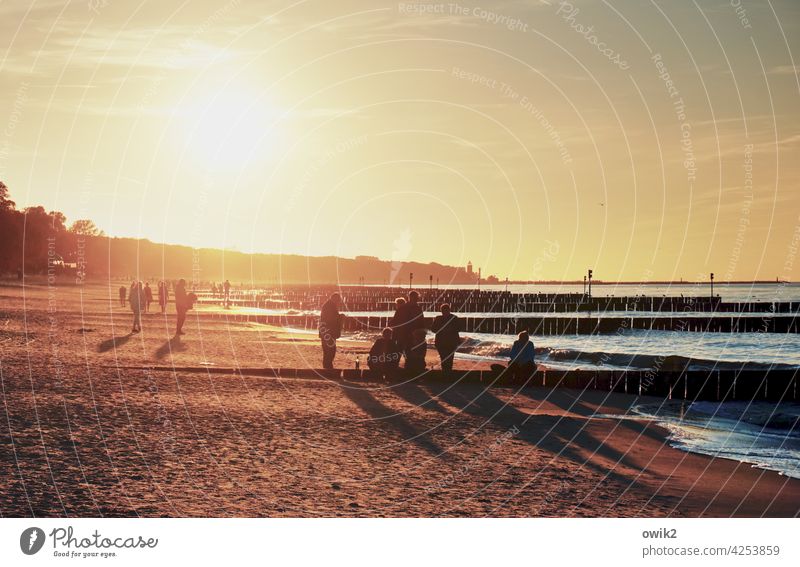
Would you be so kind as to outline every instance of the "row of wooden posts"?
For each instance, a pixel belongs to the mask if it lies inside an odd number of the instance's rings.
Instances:
[[[438,311],[442,304],[449,303],[453,311],[473,313],[544,313],[640,311],[681,313],[686,312],[762,313],[779,314],[796,314],[800,312],[800,301],[749,301],[723,302],[719,298],[697,297],[590,297],[573,294],[517,294],[493,292],[488,298],[471,291],[467,293],[445,293],[439,296],[426,292],[421,298],[421,303],[426,311]],[[241,293],[231,294],[230,303],[237,306],[263,308],[303,310],[317,310],[328,296],[320,293],[304,293],[296,292],[276,294]],[[395,295],[377,295],[345,294],[343,298],[343,309],[356,312],[389,311],[394,309]],[[201,302],[220,303],[223,299],[218,295],[201,292],[198,295]]]
[[[702,316],[680,317],[590,317],[582,315],[574,317],[527,317],[513,318],[491,317],[461,317],[461,328],[462,332],[494,334],[515,334],[526,329],[531,335],[578,335],[611,334],[632,330],[708,332],[738,333],[743,332],[782,333],[800,333],[800,322],[796,316],[722,316],[706,317]],[[229,313],[202,314],[234,321],[249,322],[306,329],[317,329],[319,319],[316,315],[252,315]],[[390,317],[364,316],[344,318],[343,330],[350,332],[377,332],[390,325]],[[433,319],[425,318],[426,327],[430,328]]]
[[[488,387],[538,387],[592,390],[680,400],[715,401],[762,401],[783,402],[800,400],[798,388],[798,370],[686,370],[681,372],[650,370],[613,371],[609,370],[538,370],[526,379],[514,378],[506,371],[476,370],[444,372],[440,370],[427,370],[417,374],[399,369],[393,376],[379,376],[368,370],[334,370],[278,368],[233,369],[236,374],[265,376],[284,379],[321,379],[350,382],[386,380],[394,384],[411,383],[453,383],[478,384]],[[218,373],[230,373],[232,369],[212,368],[182,368],[164,367],[170,371],[189,370]]]

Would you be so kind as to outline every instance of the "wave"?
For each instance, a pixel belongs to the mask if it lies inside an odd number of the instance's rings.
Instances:
[[[664,356],[650,354],[615,352],[589,351],[541,346],[535,348],[537,360],[546,366],[550,365],[557,368],[600,367],[618,370],[647,370],[656,369],[666,371],[701,370],[759,370],[792,369],[797,367],[790,364],[747,361],[724,361],[677,355]],[[467,337],[457,352],[491,360],[507,360],[510,355],[511,345],[503,342],[487,341],[476,338]]]
[[[800,478],[800,404],[793,403],[745,402],[686,402],[666,401],[660,404],[644,404],[633,407],[634,412],[646,418],[656,421],[668,430],[670,445],[681,450],[719,458],[726,458],[750,464],[756,467],[775,471],[794,478]]]

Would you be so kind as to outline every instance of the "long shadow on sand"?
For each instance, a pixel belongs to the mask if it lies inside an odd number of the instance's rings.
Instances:
[[[116,336],[101,342],[97,347],[97,351],[100,353],[104,353],[121,346],[128,342],[133,335],[134,334],[130,333],[123,336]]]
[[[396,386],[392,387],[391,391],[403,399],[417,407],[435,411],[446,415],[452,413],[442,406],[436,398],[430,396],[426,391],[415,384],[409,382]]]
[[[596,409],[581,399],[582,395],[594,393],[601,397],[596,402],[603,406],[612,407],[625,413],[621,415],[635,415],[631,410],[632,404],[625,402],[615,404],[614,397],[606,392],[573,390],[567,391],[559,389],[546,390],[542,389],[524,389],[524,394],[533,400],[540,401],[544,399],[548,402],[563,410],[590,418],[599,416]],[[637,434],[648,437],[661,443],[664,439],[649,427],[648,423],[627,419],[620,418],[616,426],[631,430]]]
[[[567,459],[625,485],[630,485],[636,481],[635,475],[640,471],[623,453],[611,447],[587,432],[588,417],[567,417],[555,415],[540,415],[521,412],[512,405],[498,398],[488,390],[476,389],[469,389],[467,394],[460,388],[449,388],[437,394],[440,400],[469,414],[484,418],[492,424],[507,430],[516,427],[520,431],[515,437],[559,457]],[[634,473],[628,474],[594,461],[599,457],[632,469]]]
[[[180,336],[176,335],[167,341],[160,347],[159,347],[155,353],[156,359],[162,359],[169,354],[186,351],[188,348],[186,344],[182,342]]]
[[[400,435],[404,442],[412,442],[432,455],[437,456],[442,455],[443,451],[440,447],[426,437],[425,433],[419,431],[402,415],[395,410],[384,405],[380,402],[367,390],[363,389],[363,385],[343,383],[343,391],[346,396],[374,420],[385,425]]]

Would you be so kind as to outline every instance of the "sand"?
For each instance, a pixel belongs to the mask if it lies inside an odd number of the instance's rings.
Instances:
[[[797,516],[800,508],[800,481],[732,461],[691,454],[669,447],[666,431],[652,422],[614,417],[629,415],[633,405],[654,399],[569,390],[492,388],[463,384],[336,382],[324,379],[278,379],[238,372],[174,371],[175,367],[215,368],[320,367],[316,334],[228,320],[210,307],[190,313],[182,340],[173,339],[174,313],[145,315],[142,334],[129,335],[131,312],[117,304],[118,282],[83,285],[19,285],[8,281],[0,284],[0,370],[2,401],[0,424],[0,512],[4,516],[548,516],[668,517],[673,516]],[[339,368],[352,368],[357,355],[363,360],[369,345],[362,340],[340,341]],[[457,368],[484,367],[461,359]]]

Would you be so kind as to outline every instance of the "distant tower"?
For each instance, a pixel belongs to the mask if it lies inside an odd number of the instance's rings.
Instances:
[[[471,262],[472,261],[468,261],[466,270],[469,277],[473,276],[473,266]]]

